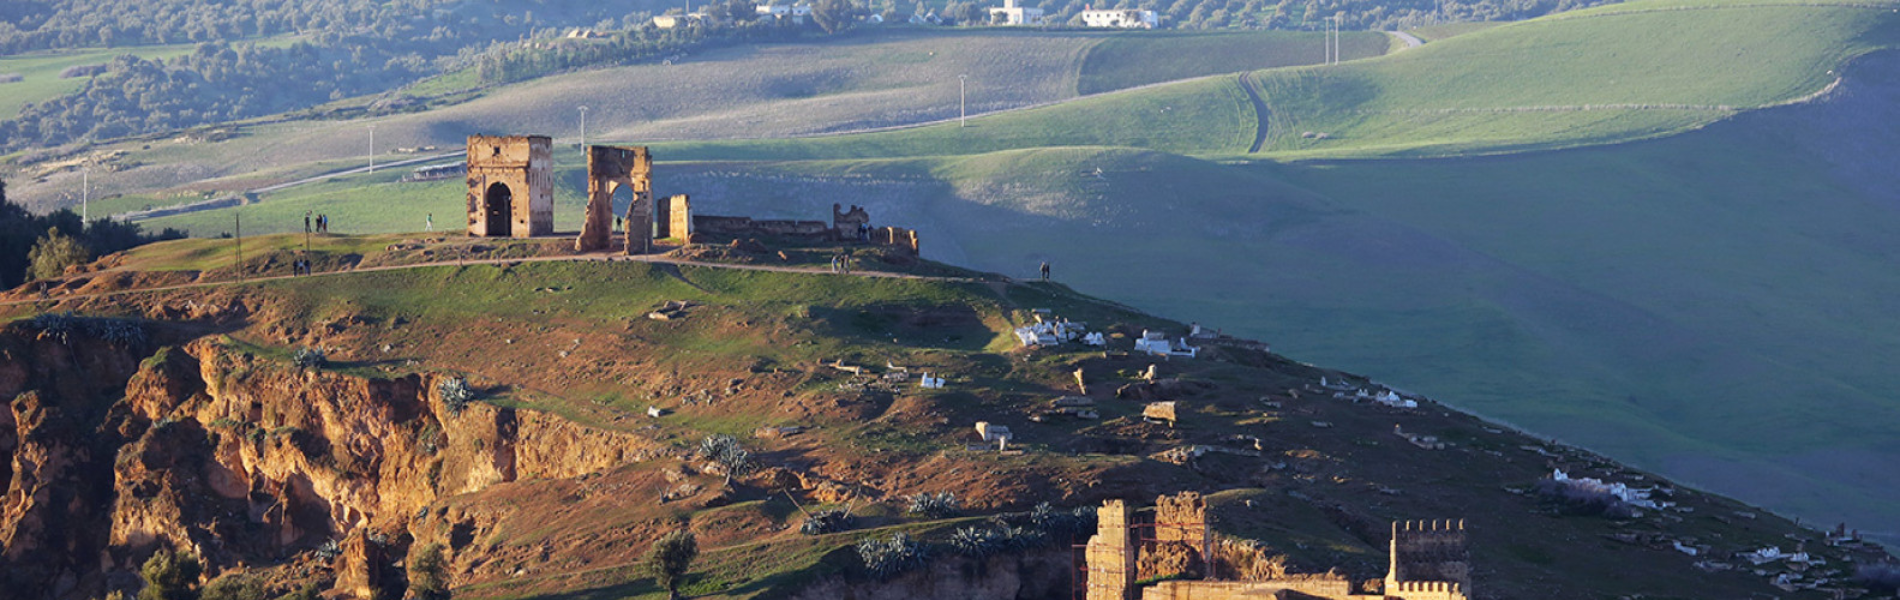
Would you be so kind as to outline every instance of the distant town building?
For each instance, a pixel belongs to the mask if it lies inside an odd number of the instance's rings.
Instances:
[[[1044,12],[1041,8],[1021,7],[1016,0],[1005,0],[1003,7],[993,7],[988,9],[990,22],[997,25],[1037,25],[1042,23],[1044,18]]]
[[[812,11],[812,4],[801,2],[794,4],[761,4],[756,6],[755,10],[759,16],[769,16],[779,19],[789,19],[796,23],[804,23]]]
[[[682,15],[661,15],[653,17],[653,21],[656,27],[663,29],[672,29],[678,27],[692,27],[704,25],[712,21],[711,17],[704,13],[689,13]]]
[[[1129,28],[1154,29],[1158,24],[1158,16],[1155,11],[1147,10],[1122,9],[1112,10],[1086,10],[1081,13],[1081,17],[1085,26],[1100,28]]]

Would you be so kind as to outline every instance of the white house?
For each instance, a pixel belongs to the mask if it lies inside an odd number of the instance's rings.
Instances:
[[[1111,28],[1131,28],[1153,29],[1158,25],[1158,16],[1155,11],[1147,10],[1122,9],[1112,10],[1086,10],[1081,13],[1081,17],[1086,27]]]
[[[1004,7],[992,7],[988,9],[990,22],[997,25],[1033,25],[1042,24],[1044,11],[1039,8],[1020,7],[1017,0],[1004,0]]]
[[[756,13],[760,16],[771,16],[778,19],[790,19],[797,23],[803,23],[810,16],[812,9],[812,4],[802,2],[790,5],[780,4],[760,4],[755,7]]]
[[[704,13],[690,13],[683,15],[661,15],[653,17],[653,21],[656,27],[663,29],[670,29],[678,27],[689,27],[702,25],[710,21],[710,17]]]

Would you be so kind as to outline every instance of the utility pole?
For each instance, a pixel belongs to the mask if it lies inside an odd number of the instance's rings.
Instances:
[[[241,214],[234,211],[234,239],[236,243],[236,271],[239,282],[242,282],[244,276],[242,264],[242,253]]]
[[[959,74],[959,127],[966,127],[967,113],[967,105],[966,84],[967,74]]]
[[[82,167],[82,229],[89,224],[89,166]]]
[[[584,154],[586,151],[586,115],[589,107],[583,105],[578,107],[580,115],[580,136],[581,148]]]
[[[368,174],[374,174],[374,133],[375,125],[372,124],[368,126],[369,140],[368,165]]]
[[[1331,19],[1329,41],[1331,58],[1329,64],[1337,65],[1341,59],[1341,37],[1342,19],[1343,15],[1335,14]]]

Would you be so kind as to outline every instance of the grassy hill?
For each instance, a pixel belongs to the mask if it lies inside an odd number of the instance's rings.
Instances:
[[[1741,111],[1795,100],[1822,90],[1835,78],[1831,71],[1856,55],[1894,44],[1898,30],[1890,5],[1822,5],[1771,3],[1730,4],[1634,3],[1601,7],[1463,35],[1380,60],[1357,63],[1337,69],[1296,69],[1261,76],[1273,114],[1268,151],[1286,158],[1320,156],[1450,155],[1585,145],[1664,135],[1698,127]],[[1307,131],[1328,133],[1328,139],[1316,141],[1299,137]]]
[[[1900,341],[1885,302],[1893,288],[1893,209],[1895,128],[1892,45],[1893,5],[1776,2],[1726,5],[1641,2],[1477,30],[1386,57],[1326,67],[1255,72],[1269,110],[1269,145],[1260,155],[1244,156],[1259,119],[1238,77],[1211,77],[948,124],[848,136],[658,144],[661,193],[690,192],[703,213],[819,217],[834,201],[866,205],[878,221],[920,228],[926,255],[962,265],[1026,276],[1039,261],[1052,260],[1058,278],[1090,293],[1263,337],[1298,358],[1360,370],[1455,404],[1820,522],[1844,520],[1889,533],[1900,531],[1893,479],[1880,470],[1900,456],[1887,358]],[[263,231],[294,230],[302,210],[315,205],[336,216],[343,231],[413,231],[431,209],[442,226],[461,209],[455,185],[358,181],[309,188],[245,209]],[[230,214],[213,212],[158,221],[214,233]],[[577,175],[564,169],[563,226],[578,214]],[[1824,90],[1841,73],[1845,83],[1812,102],[1767,108]]]
[[[15,74],[22,76],[22,81],[0,84],[5,101],[0,101],[0,120],[13,119],[28,104],[41,102],[59,96],[74,93],[82,87],[87,78],[61,78],[60,73],[67,68],[90,65],[103,65],[116,56],[130,54],[150,59],[162,59],[188,54],[195,45],[189,44],[108,49],[104,48],[62,51],[45,51],[18,55],[0,56],[0,75]]]
[[[307,403],[311,388],[401,384],[410,374],[462,376],[483,391],[479,402],[560,418],[665,450],[572,477],[531,474],[440,498],[418,513],[353,515],[364,527],[405,526],[416,542],[447,544],[460,598],[655,598],[664,596],[637,567],[637,556],[659,532],[682,526],[699,533],[703,550],[687,591],[712,598],[781,598],[820,579],[878,590],[850,548],[859,540],[903,531],[941,545],[952,531],[1049,502],[1068,507],[1189,489],[1208,493],[1223,535],[1260,540],[1300,572],[1337,567],[1356,580],[1382,575],[1387,519],[1464,517],[1471,525],[1477,584],[1494,595],[1738,597],[1772,592],[1766,579],[1741,569],[1707,573],[1666,542],[1679,540],[1717,556],[1819,535],[1725,498],[1679,488],[1669,496],[1683,507],[1628,520],[1566,513],[1528,490],[1553,468],[1642,485],[1663,482],[1591,454],[1543,442],[1431,404],[1410,411],[1331,397],[1318,380],[1368,385],[1356,376],[1299,363],[1228,340],[1202,340],[1203,357],[1160,361],[1121,353],[1142,330],[1183,331],[1183,324],[1090,298],[1056,284],[1019,284],[859,248],[862,270],[896,275],[920,266],[960,275],[958,279],[840,276],[766,252],[720,255],[752,264],[520,260],[400,267],[402,258],[440,261],[480,244],[560,259],[562,241],[433,240],[415,235],[318,237],[319,275],[100,297],[62,296],[61,290],[100,291],[158,277],[228,283],[237,266],[256,277],[282,275],[281,255],[302,236],[278,235],[249,239],[255,253],[238,265],[229,240],[187,240],[142,247],[61,284],[38,304],[0,304],[0,323],[48,310],[134,318],[179,345],[216,344],[240,358],[189,363],[219,383],[202,402],[239,395],[253,412],[198,424],[186,404],[170,422],[204,437],[252,428],[269,437],[281,403]],[[1112,333],[1113,354],[1080,346],[1021,349],[1008,331],[1033,319],[1036,308]],[[686,455],[706,433],[734,434],[772,469],[727,488]],[[1086,371],[1101,419],[1034,418],[1054,396],[1072,395],[1075,370]],[[1143,422],[1140,372],[1153,363],[1165,383],[1153,392],[1180,403],[1182,418],[1173,427]],[[801,511],[843,505],[860,515],[852,530],[810,537],[797,532]],[[380,431],[348,431],[348,446],[306,430],[303,445],[334,453],[395,451],[406,443],[373,444]],[[889,363],[930,370],[952,382],[942,390],[874,386]],[[1020,455],[967,449],[978,419],[1012,427]],[[955,490],[963,513],[935,518],[904,513],[908,494]],[[1811,541],[1807,548],[1829,561],[1805,576],[1841,578],[1865,555]],[[1154,154],[1113,156],[1117,166],[1220,170]],[[303,557],[248,563],[287,582],[312,575]],[[1449,449],[1423,450],[1391,434],[1395,425],[1450,442]],[[306,370],[288,366],[294,348],[324,347],[328,363]],[[542,450],[557,433],[546,425],[517,441],[522,457]],[[1177,462],[1164,451],[1195,445],[1240,449]],[[1051,165],[1081,154],[998,156],[1007,162]],[[646,313],[669,300],[692,303],[681,316],[653,320]],[[173,318],[182,307],[243,307],[241,311]],[[369,413],[390,399],[368,394],[346,401]],[[253,386],[279,372],[294,374],[287,390]],[[0,325],[0,344],[28,337],[18,322]],[[829,364],[869,365],[874,375],[857,378]],[[755,435],[765,426],[801,426],[792,436]],[[1066,565],[1066,533],[1045,559]],[[791,253],[824,256],[838,247],[785,247]],[[444,453],[470,444],[439,437]],[[937,561],[962,561],[943,544]],[[997,210],[1050,211],[1034,204]],[[308,452],[285,443],[276,453]]]

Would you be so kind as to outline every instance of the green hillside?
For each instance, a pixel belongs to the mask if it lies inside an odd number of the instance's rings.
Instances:
[[[1406,409],[1330,397],[1319,384],[1373,386],[1358,376],[1290,360],[1236,338],[1200,337],[1197,357],[1161,359],[1128,350],[1143,330],[1185,332],[1184,324],[1086,296],[1058,283],[1010,281],[871,247],[791,244],[759,252],[694,250],[623,262],[573,256],[563,240],[445,240],[413,235],[317,236],[315,276],[288,277],[282,261],[302,235],[252,237],[245,282],[231,281],[234,241],[201,239],[157,243],[103,262],[111,270],[76,275],[36,301],[16,292],[0,300],[0,344],[17,357],[61,342],[33,338],[64,309],[168,336],[128,362],[179,373],[177,386],[157,375],[93,376],[127,389],[125,406],[171,392],[160,421],[190,427],[187,440],[214,448],[297,435],[274,451],[298,460],[292,476],[330,477],[363,455],[403,460],[403,468],[348,470],[367,490],[395,490],[458,477],[455,460],[494,444],[440,418],[472,412],[468,422],[509,432],[508,457],[546,471],[513,471],[442,494],[388,494],[355,515],[368,528],[392,522],[418,541],[452,549],[457,598],[661,599],[634,553],[666,530],[692,529],[702,544],[687,591],[700,598],[785,598],[821,580],[880,590],[852,545],[903,530],[925,542],[950,575],[932,578],[1066,589],[1070,544],[1093,530],[1025,513],[1044,501],[1064,510],[1187,490],[1205,494],[1218,534],[1256,540],[1291,572],[1337,572],[1358,582],[1384,575],[1390,521],[1450,516],[1469,522],[1474,588],[1503,597],[1748,597],[1770,593],[1770,578],[1743,568],[1706,572],[1668,543],[1610,543],[1608,539],[1681,541],[1719,558],[1796,539],[1823,561],[1798,576],[1829,586],[1788,597],[1825,599],[1870,551],[1819,543],[1817,533],[1721,496],[1678,488],[1667,495],[1674,507],[1621,518],[1570,507],[1535,490],[1555,464],[1571,473],[1645,486],[1668,484],[1652,474],[1518,433],[1429,402]],[[1144,169],[1166,169],[1286,195],[1277,218],[1334,219],[1256,174],[1167,155],[1078,149],[1005,155],[937,167],[952,180],[1018,165],[1011,177],[1096,160],[1112,182]],[[272,570],[284,581],[332,583],[328,572],[277,566],[334,560],[313,543],[271,556],[237,543],[217,559],[223,574]],[[1034,538],[976,556],[1028,554],[1057,568],[1019,571],[1008,562],[967,561],[950,533],[995,519],[1035,531]],[[1046,311],[1106,333],[1111,352],[1072,343],[1023,348],[1010,332]],[[126,510],[187,499],[227,506],[246,501],[163,489],[135,504],[125,490],[158,476],[124,473],[113,509],[73,513],[71,529],[96,531]],[[726,480],[692,453],[710,433],[734,436],[761,469]],[[451,376],[473,389],[466,404],[402,403]],[[844,275],[778,258],[780,252],[816,257],[850,250],[863,270]],[[848,506],[855,519],[840,531],[801,533],[805,512]],[[1011,428],[1013,453],[970,446],[977,420]],[[906,510],[915,494],[952,491],[959,506],[942,513]],[[1140,417],[1150,400],[1176,401],[1178,423],[1154,424]],[[1049,412],[1053,397],[1088,395],[1092,417]],[[922,162],[828,166],[887,177]],[[527,250],[508,259],[449,261],[479,247]],[[245,312],[193,321],[176,306],[229,306]],[[229,513],[174,511],[159,523],[215,523]],[[1231,274],[1206,272],[1163,280],[1123,268],[1121,275],[1171,285]],[[995,213],[1050,214],[1055,206],[997,203]],[[1448,443],[1426,449],[1392,434],[1398,427]],[[115,437],[99,456],[150,456]],[[642,449],[611,461],[591,458],[607,443]],[[1158,201],[1121,215],[1142,220],[1168,212]],[[324,358],[296,367],[297,348],[322,347]],[[912,383],[920,370],[949,380],[934,390]],[[552,449],[567,450],[576,467],[540,462]],[[1166,184],[1129,183],[1131,194],[1165,193]],[[1194,208],[1194,215],[1244,197],[1238,192]],[[914,278],[906,268],[958,275],[956,279]],[[159,281],[199,287],[123,290]],[[1066,183],[1049,189],[1070,194],[1095,185]],[[348,493],[313,485],[318,500]],[[1075,372],[1087,374],[1089,391],[1074,390]],[[1238,206],[1224,219],[1262,216]],[[63,331],[82,345],[96,333]],[[218,462],[191,472],[230,473]],[[207,408],[221,401],[252,411]],[[126,567],[104,564],[100,579]]]
[[[60,78],[61,71],[71,67],[104,64],[117,56],[129,54],[147,58],[169,58],[189,53],[193,47],[190,43],[173,45],[110,49],[102,48],[61,51],[46,51],[0,57],[0,75],[17,74],[23,78],[19,82],[0,83],[0,120],[13,119],[26,104],[40,102],[80,90],[88,78]]]
[[[1831,71],[1856,55],[1895,43],[1897,23],[1890,5],[1814,5],[1774,2],[1710,6],[1672,3],[1628,3],[1502,26],[1436,42],[1410,52],[1330,69],[1298,69],[1262,74],[1261,81],[1273,113],[1268,151],[1284,157],[1451,154],[1572,146],[1651,137],[1697,127],[1741,111],[1794,100],[1822,90],[1834,79]],[[1304,132],[1325,132],[1328,140],[1302,139]]]
[[[1301,360],[1340,365],[1696,483],[1813,519],[1900,532],[1899,486],[1880,470],[1900,458],[1891,358],[1900,339],[1888,302],[1900,289],[1889,189],[1843,173],[1885,170],[1899,134],[1888,129],[1900,94],[1878,86],[1900,68],[1874,58],[1894,42],[1896,5],[1768,3],[1723,5],[1641,2],[1476,30],[1382,58],[1256,72],[1272,122],[1265,151],[1246,157],[1259,118],[1238,76],[1217,76],[944,124],[859,135],[655,144],[661,193],[690,193],[702,213],[818,217],[835,202],[865,204],[879,222],[919,227],[928,257],[1021,276],[1048,259],[1060,279],[1090,293],[1261,337]],[[293,230],[306,206],[324,207],[346,231],[414,231],[427,205],[442,226],[461,206],[456,185],[349,181],[283,194],[246,209],[270,230]],[[214,212],[157,221],[214,233],[230,214]],[[578,215],[577,173],[562,170],[562,226]],[[1836,93],[1782,107],[1828,88],[1838,72],[1851,74]]]

